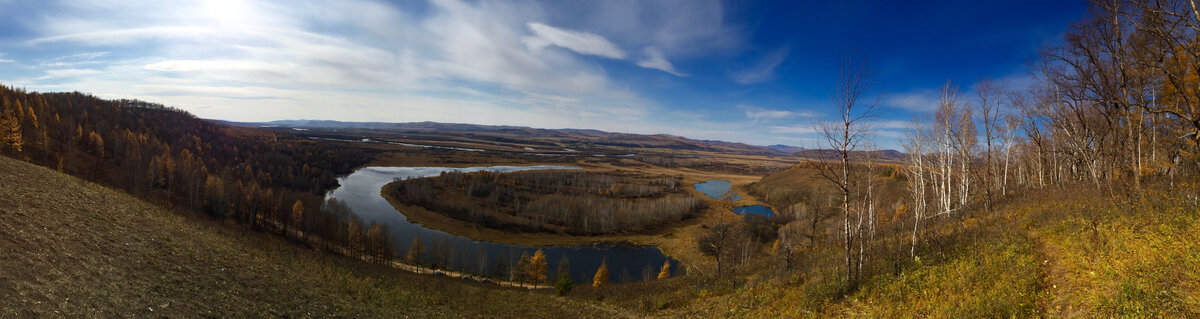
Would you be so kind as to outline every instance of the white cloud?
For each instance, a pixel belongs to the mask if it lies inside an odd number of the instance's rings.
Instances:
[[[738,105],[737,107],[743,110],[747,118],[756,123],[760,122],[792,118],[813,118],[817,116],[816,112],[808,111],[798,111],[778,110],[768,109],[747,105]]]
[[[751,84],[769,81],[774,79],[776,75],[775,71],[786,59],[790,51],[790,46],[784,46],[773,51],[760,58],[754,65],[743,70],[731,74],[732,79],[736,82],[742,84]]]
[[[910,121],[896,120],[879,120],[875,121],[865,122],[865,126],[873,130],[897,130],[911,128],[914,124]]]
[[[675,2],[586,3],[431,0],[419,10],[405,11],[408,5],[371,0],[322,1],[312,0],[281,1],[269,0],[175,2],[87,0],[49,0],[37,7],[23,27],[28,33],[14,43],[35,50],[62,52],[71,56],[43,61],[29,78],[4,80],[34,90],[83,91],[109,98],[136,98],[181,107],[202,117],[244,121],[260,121],[290,118],[317,118],[354,121],[432,121],[599,129],[635,133],[667,133],[697,138],[748,141],[758,138],[751,127],[734,119],[678,116],[636,93],[623,79],[612,78],[593,56],[624,60],[640,66],[683,76],[668,59],[731,51],[738,46],[737,31],[724,23],[721,2],[710,0]],[[558,6],[577,6],[585,15],[564,18]],[[624,52],[622,48],[642,48],[642,54]]]
[[[45,72],[46,76],[42,77],[46,79],[55,78],[67,78],[84,76],[93,75],[101,73],[101,72],[97,70],[87,69],[56,69],[52,70],[46,70]]]
[[[157,71],[182,72],[222,70],[241,70],[264,71],[281,71],[287,69],[295,68],[295,65],[283,63],[271,63],[262,61],[248,60],[168,60],[145,65],[146,69]]]
[[[648,47],[644,49],[645,57],[642,61],[637,62],[637,65],[645,68],[656,69],[681,77],[686,76],[684,73],[678,72],[670,62],[666,60],[661,50],[656,47]]]
[[[628,47],[639,47],[656,46],[666,55],[677,59],[704,55],[733,53],[743,45],[740,29],[725,22],[725,3],[719,0],[662,0],[658,1],[549,1],[547,5],[551,7],[560,6],[567,10],[587,13],[563,22],[572,24],[572,28],[590,30],[616,40]]]
[[[820,131],[816,126],[811,124],[809,125],[801,125],[779,126],[772,126],[769,128],[771,132],[779,133],[796,134],[810,134],[819,133]]]
[[[899,108],[915,112],[930,112],[937,109],[939,101],[939,97],[937,92],[932,90],[921,90],[912,92],[896,94],[890,94],[886,96],[883,105]]]
[[[532,51],[538,52],[549,46],[558,46],[582,54],[599,56],[614,59],[625,59],[626,53],[604,37],[591,33],[561,29],[535,22],[531,22],[526,24],[530,31],[535,35],[523,38],[522,42]]]
[[[42,62],[39,66],[46,68],[66,68],[77,67],[86,64],[95,64],[100,63],[99,59],[109,54],[109,52],[84,52],[55,58],[46,62]]]

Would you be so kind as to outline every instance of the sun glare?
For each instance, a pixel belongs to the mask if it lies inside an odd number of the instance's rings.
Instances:
[[[203,2],[203,10],[208,18],[217,26],[222,27],[230,27],[247,24],[249,20],[251,8],[250,4],[244,0],[211,0]]]

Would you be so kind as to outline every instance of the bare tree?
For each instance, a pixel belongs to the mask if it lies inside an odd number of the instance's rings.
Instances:
[[[734,247],[730,247],[737,244],[733,242],[736,230],[736,226],[731,223],[725,223],[712,226],[708,232],[700,237],[697,242],[700,252],[706,255],[714,257],[716,263],[718,277],[723,271],[723,260],[728,259],[729,251]]]
[[[957,89],[946,83],[941,90],[938,108],[935,114],[935,129],[930,140],[935,144],[936,148],[933,153],[934,159],[931,163],[935,169],[932,173],[935,186],[934,191],[938,206],[938,215],[950,214],[953,208],[955,167],[958,153],[955,152],[955,140],[960,110],[960,102]]]
[[[851,196],[858,188],[857,182],[852,179],[851,154],[858,150],[868,136],[869,128],[866,121],[874,116],[879,99],[869,103],[861,103],[860,98],[875,87],[875,75],[861,62],[851,57],[842,63],[833,97],[834,105],[840,118],[840,122],[827,122],[822,124],[819,130],[830,149],[836,153],[836,159],[822,159],[823,163],[818,166],[823,177],[834,185],[841,194],[841,207],[843,214],[843,227],[847,280],[852,281],[856,278],[855,274],[854,247],[855,235],[851,228],[854,223],[861,222],[861,213],[852,210]]]
[[[927,145],[925,133],[920,120],[914,120],[912,126],[906,133],[906,142],[904,146],[907,157],[907,171],[910,195],[912,199],[913,224],[912,239],[912,246],[910,250],[910,257],[915,257],[915,248],[917,240],[917,232],[926,212],[927,202],[926,161]]]
[[[1015,133],[1020,121],[1011,114],[1004,115],[1004,125],[1000,126],[1001,146],[1003,153],[1003,165],[1001,183],[1000,181],[1001,196],[1007,196],[1010,162],[1011,157],[1016,137]]]
[[[992,191],[995,186],[994,160],[993,143],[997,137],[997,127],[1000,114],[1000,105],[1002,94],[1002,88],[990,80],[985,79],[977,83],[975,89],[978,95],[979,101],[978,106],[984,130],[984,142],[985,146],[984,159],[985,170],[984,183],[985,196],[984,201],[985,209],[991,211]]]

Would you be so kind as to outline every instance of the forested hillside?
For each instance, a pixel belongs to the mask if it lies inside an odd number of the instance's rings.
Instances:
[[[371,160],[374,154],[368,149],[301,138],[253,129],[227,126],[203,120],[181,110],[134,100],[105,100],[81,93],[35,93],[0,85],[0,132],[0,153],[123,190],[150,201],[197,212],[254,229],[274,232],[329,247],[350,247],[353,252],[364,253],[372,246],[391,245],[377,225],[364,225],[336,202],[323,202],[323,191],[337,183],[335,177]],[[373,249],[380,258],[392,252],[387,249]]]

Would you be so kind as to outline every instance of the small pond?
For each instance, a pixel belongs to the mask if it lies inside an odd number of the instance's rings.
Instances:
[[[574,167],[554,166],[493,166],[489,167],[454,168],[434,167],[364,167],[338,179],[340,186],[327,193],[327,197],[343,200],[364,223],[376,222],[387,225],[395,241],[395,246],[399,255],[403,256],[415,237],[419,234],[428,251],[432,252],[452,247],[451,257],[448,267],[455,270],[498,277],[505,273],[506,265],[514,264],[522,253],[531,254],[540,247],[547,256],[549,272],[553,273],[560,260],[565,256],[569,260],[571,276],[577,285],[589,285],[602,260],[607,260],[611,282],[615,283],[641,281],[645,272],[652,272],[651,276],[656,276],[661,266],[668,258],[657,247],[623,244],[607,244],[535,247],[480,241],[430,228],[410,221],[382,197],[381,190],[383,186],[397,178],[419,178],[437,176],[443,171],[459,171],[468,172],[479,171],[510,172],[528,170],[557,169],[579,169]],[[678,262],[672,259],[672,273],[677,274]]]
[[[695,184],[695,189],[711,198],[719,200],[725,193],[730,191],[731,186],[731,182],[726,180],[709,180],[705,182]],[[741,196],[735,192],[733,195],[733,201],[741,200]]]
[[[768,218],[774,217],[776,215],[771,208],[763,205],[751,205],[749,206],[743,206],[732,209],[732,213],[733,212],[740,215],[762,215]]]

